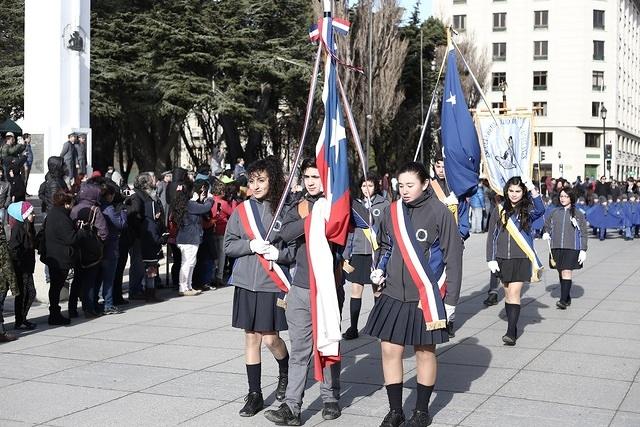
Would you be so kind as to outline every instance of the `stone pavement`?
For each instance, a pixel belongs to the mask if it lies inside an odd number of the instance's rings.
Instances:
[[[504,347],[500,339],[506,328],[503,305],[483,307],[488,276],[484,255],[485,235],[473,235],[466,245],[463,294],[458,310],[457,335],[453,341],[438,348],[439,376],[430,406],[435,425],[494,426],[640,426],[640,260],[640,241],[624,242],[620,237],[602,242],[591,239],[586,266],[574,276],[573,305],[566,312],[555,309],[559,288],[556,272],[546,271],[542,282],[526,287],[520,324],[523,331],[516,347]],[[37,331],[22,333],[16,342],[0,345],[0,425],[95,426],[157,426],[182,424],[189,426],[270,426],[261,413],[247,420],[237,416],[247,389],[243,356],[243,333],[230,327],[232,288],[225,288],[194,297],[175,298],[156,305],[128,305],[125,313],[88,321],[76,320],[71,326],[50,328],[46,324],[46,305],[34,306],[30,316],[39,323]],[[317,384],[309,380],[302,417],[305,425],[378,426],[387,410],[378,343],[366,336],[343,344],[342,398],[343,416],[335,421],[323,421],[319,412],[322,406]],[[267,404],[273,404],[277,372],[276,361],[267,353],[263,353],[263,390]],[[408,350],[405,361],[405,412],[410,413],[415,401],[415,361]],[[371,294],[366,291],[360,324],[362,328],[372,304]],[[546,260],[546,243],[536,241],[540,256]],[[12,313],[7,314],[7,328],[12,328]],[[12,297],[5,306],[11,313]],[[348,300],[344,312],[348,317]]]

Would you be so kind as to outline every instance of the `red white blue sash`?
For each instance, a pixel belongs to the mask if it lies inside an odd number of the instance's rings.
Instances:
[[[443,300],[445,274],[442,267],[439,272],[434,271],[425,258],[422,248],[416,239],[416,232],[408,216],[407,208],[403,203],[396,201],[391,204],[390,210],[394,236],[393,241],[397,244],[406,267],[419,293],[420,304],[424,317],[427,330],[441,329],[446,327],[446,313]],[[439,264],[443,266],[442,259]]]
[[[242,226],[246,234],[250,240],[258,238],[263,239],[266,234],[255,203],[256,203],[252,198],[242,203],[238,206],[238,211]],[[275,262],[272,263],[265,259],[263,255],[255,254],[258,258],[259,263],[267,274],[280,290],[284,292],[288,292],[291,285],[287,276],[279,265]]]

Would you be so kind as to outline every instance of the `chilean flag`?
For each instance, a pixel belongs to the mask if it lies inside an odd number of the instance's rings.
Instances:
[[[339,344],[341,339],[340,314],[337,298],[334,258],[330,243],[344,245],[349,231],[351,206],[348,176],[347,142],[342,109],[337,86],[337,71],[333,33],[334,27],[330,14],[326,14],[321,25],[323,45],[330,52],[325,52],[324,83],[322,95],[325,113],[323,126],[316,147],[316,162],[323,186],[324,196],[314,204],[312,212],[306,219],[305,227],[307,242],[310,282],[310,293],[314,349],[314,378],[319,381],[323,381],[323,368],[340,361]],[[343,23],[340,30],[345,30]]]

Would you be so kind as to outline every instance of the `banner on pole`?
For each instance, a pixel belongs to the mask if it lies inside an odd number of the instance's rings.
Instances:
[[[531,113],[517,113],[505,115],[496,115],[497,124],[489,113],[478,113],[476,117],[476,125],[482,149],[483,173],[488,179],[490,186],[496,193],[503,195],[503,187],[511,177],[525,175],[530,179],[533,165],[534,142]]]

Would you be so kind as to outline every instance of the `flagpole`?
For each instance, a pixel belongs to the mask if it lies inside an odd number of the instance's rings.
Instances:
[[[446,54],[442,62],[438,75],[427,113],[422,126],[421,133],[417,149],[413,160],[417,161],[418,156],[423,143],[424,136],[426,131],[428,121],[430,117],[434,103],[437,93],[438,84],[441,78],[445,63],[446,63]]]
[[[265,237],[267,241],[283,208],[290,189],[292,185],[295,174],[293,172],[298,167],[303,151],[305,140],[306,140],[312,111],[315,92],[316,88],[322,50],[322,43],[319,43],[310,84],[310,89],[308,97],[304,124],[301,138],[294,162],[290,170],[289,176],[287,184],[279,201],[278,206],[269,227]]]

